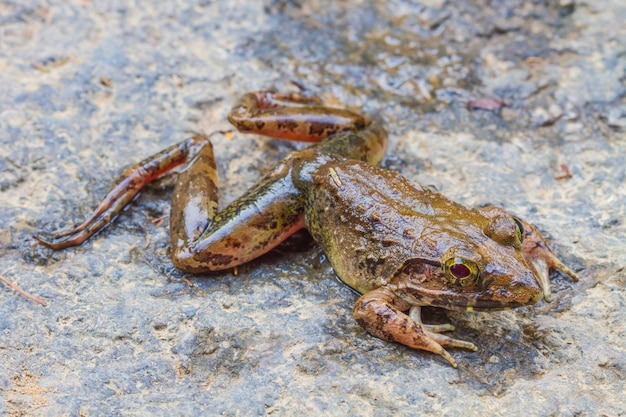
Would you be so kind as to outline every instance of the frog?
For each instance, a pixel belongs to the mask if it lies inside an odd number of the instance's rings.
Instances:
[[[33,237],[41,244],[55,250],[79,245],[112,222],[148,183],[178,167],[179,173],[173,190],[169,217],[171,261],[177,269],[194,274],[230,270],[266,254],[300,229],[306,229],[323,252],[339,278],[360,295],[353,308],[353,317],[363,329],[375,337],[439,355],[456,369],[457,363],[447,350],[454,347],[476,352],[476,344],[443,334],[456,330],[451,324],[427,324],[422,321],[422,307],[433,307],[456,311],[496,311],[532,305],[551,298],[549,275],[555,269],[577,281],[580,277],[556,256],[537,227],[499,207],[468,208],[447,198],[430,187],[409,181],[399,173],[379,166],[387,147],[387,132],[377,120],[352,110],[326,105],[318,98],[297,92],[287,93],[264,90],[244,94],[228,114],[228,121],[239,131],[285,140],[311,142],[310,146],[291,152],[271,169],[245,194],[220,210],[216,162],[211,141],[206,135],[196,134],[160,152],[124,169],[100,203],[83,222],[64,232],[39,234]]]

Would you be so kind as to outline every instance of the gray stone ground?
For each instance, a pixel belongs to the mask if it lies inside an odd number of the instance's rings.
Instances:
[[[469,415],[625,416],[626,340],[625,272],[626,212],[626,4],[621,0],[581,1],[337,1],[158,1],[0,0],[0,274],[48,302],[45,308],[0,285],[0,413],[11,416],[194,415],[464,416]],[[230,129],[224,120],[229,108],[243,92],[271,87],[294,91],[293,80],[332,103],[342,103],[382,118],[392,138],[384,165],[468,205],[499,204],[536,224],[551,237],[557,252],[582,275],[579,284],[555,275],[553,303],[506,312],[486,314],[430,312],[428,320],[456,324],[456,336],[479,344],[479,352],[452,351],[460,365],[457,371],[432,354],[414,351],[370,337],[350,317],[356,295],[337,280],[321,252],[302,234],[267,256],[233,272],[195,277],[176,272],[167,258],[167,227],[153,221],[169,212],[172,176],[150,187],[113,225],[81,247],[56,253],[36,245],[30,235],[40,230],[55,231],[82,220],[123,167],[184,138],[191,131],[211,133]],[[301,146],[245,136],[213,135],[226,203],[241,194],[286,151]],[[500,110],[467,109],[469,101],[492,96],[507,104]],[[572,177],[564,178],[563,163]]]

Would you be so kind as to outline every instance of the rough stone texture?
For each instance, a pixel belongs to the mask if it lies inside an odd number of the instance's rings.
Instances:
[[[68,1],[0,0],[0,273],[48,302],[44,309],[2,285],[0,292],[0,413],[11,416],[194,415],[464,416],[469,415],[625,415],[626,341],[625,271],[626,261],[626,4],[621,0],[581,1],[316,1]],[[39,230],[55,231],[82,220],[123,167],[184,138],[191,131],[210,133],[231,129],[224,120],[229,108],[243,92],[271,87],[295,91],[291,79],[332,103],[343,103],[383,119],[392,139],[384,165],[468,205],[498,204],[533,222],[552,237],[557,252],[583,276],[578,284],[556,275],[553,302],[507,312],[486,314],[429,312],[430,321],[449,320],[457,326],[456,336],[479,344],[479,352],[452,351],[460,366],[457,371],[436,356],[383,342],[365,334],[350,316],[356,295],[337,280],[321,252],[303,234],[261,259],[232,272],[195,277],[176,272],[167,258],[167,228],[152,221],[168,213],[172,177],[150,187],[112,226],[79,248],[53,252],[37,245],[30,236]],[[235,134],[233,138],[218,133],[213,135],[226,203],[242,193],[283,154],[297,145]],[[469,101],[489,97],[503,101],[502,109],[478,110]]]

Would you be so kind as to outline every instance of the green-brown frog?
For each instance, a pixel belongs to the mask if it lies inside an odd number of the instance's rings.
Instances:
[[[184,164],[173,193],[170,217],[171,253],[174,265],[184,271],[194,273],[230,269],[256,258],[272,249],[297,230],[305,227],[324,251],[338,276],[362,295],[355,304],[353,314],[361,326],[376,337],[440,354],[456,368],[456,362],[444,348],[449,346],[477,350],[474,344],[444,336],[441,332],[454,330],[451,325],[427,325],[420,321],[420,306],[433,306],[453,310],[499,310],[534,304],[543,297],[550,298],[548,271],[555,267],[577,280],[575,272],[563,265],[549,249],[543,237],[534,227],[499,208],[468,209],[421,185],[410,183],[398,173],[377,167],[385,152],[387,135],[378,123],[351,111],[323,106],[318,99],[295,94],[282,94],[264,91],[246,94],[230,113],[229,121],[240,130],[284,139],[318,142],[303,150],[292,152],[243,196],[222,210],[218,210],[217,174],[212,145],[206,136],[194,136],[126,169],[93,213],[81,224],[70,231],[52,236],[35,236],[39,242],[54,249],[78,245],[109,223],[136,195],[145,184],[178,165]]]

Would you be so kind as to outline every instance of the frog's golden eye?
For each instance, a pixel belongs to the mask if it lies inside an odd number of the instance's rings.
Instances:
[[[525,231],[522,223],[518,218],[514,217],[513,216],[513,220],[516,226],[516,234],[518,238],[520,243],[524,243],[523,242],[525,235]]]
[[[450,283],[464,287],[475,285],[477,283],[479,276],[479,269],[475,263],[462,258],[455,257],[447,260],[444,265],[445,272]]]

